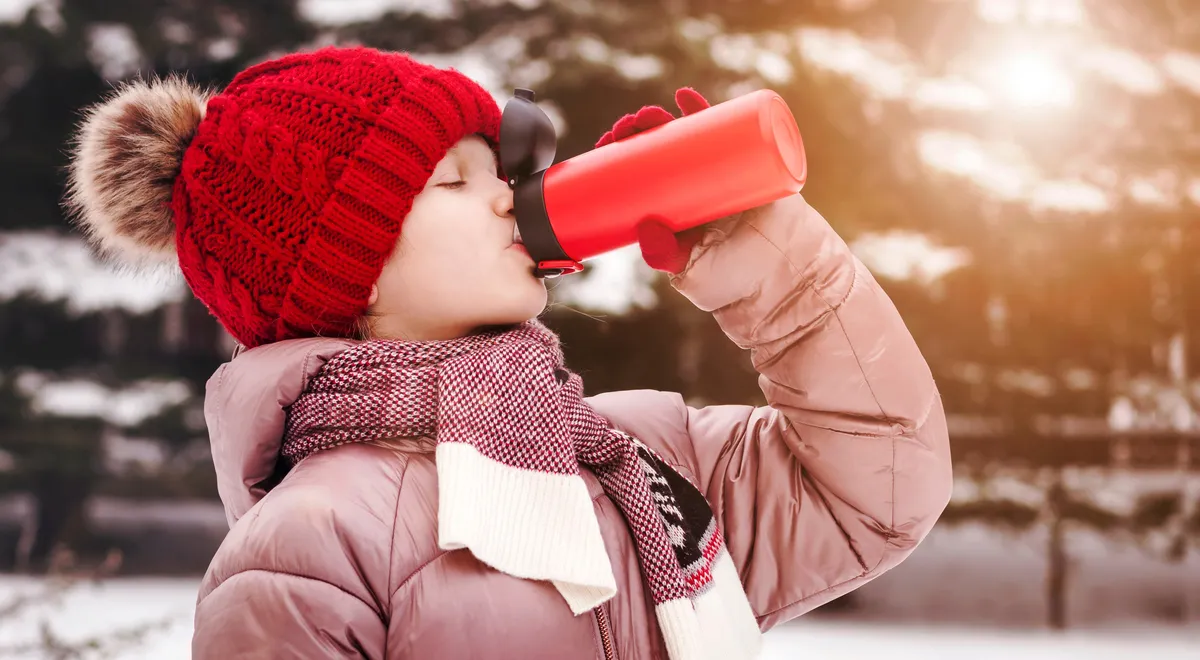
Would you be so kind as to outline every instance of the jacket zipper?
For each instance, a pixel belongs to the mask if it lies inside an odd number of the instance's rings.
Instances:
[[[608,618],[602,607],[598,606],[594,610],[603,648],[605,660],[616,660],[615,652],[613,648]]]

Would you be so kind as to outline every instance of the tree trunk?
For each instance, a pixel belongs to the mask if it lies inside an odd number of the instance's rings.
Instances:
[[[27,572],[42,573],[50,568],[55,549],[61,544],[70,546],[85,529],[84,506],[91,489],[91,480],[77,474],[46,470],[36,475],[32,481],[32,489],[36,502],[32,540],[21,562]]]
[[[1065,630],[1067,626],[1066,615],[1066,597],[1068,562],[1065,547],[1065,521],[1063,515],[1065,492],[1062,482],[1062,467],[1054,467],[1053,472],[1053,481],[1047,493],[1048,510],[1050,515],[1048,541],[1048,565],[1046,582],[1047,592],[1047,623],[1052,630]]]

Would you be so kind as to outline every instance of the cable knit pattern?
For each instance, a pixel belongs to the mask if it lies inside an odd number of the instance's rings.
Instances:
[[[363,48],[325,48],[314,52],[289,55],[246,69],[209,102],[206,115],[185,155],[172,197],[179,263],[190,288],[237,340],[247,347],[303,336],[346,336],[366,307],[370,288],[394,248],[404,218],[442,156],[463,137],[477,133],[498,147],[500,110],[490,93],[460,73],[424,65],[406,55]]]

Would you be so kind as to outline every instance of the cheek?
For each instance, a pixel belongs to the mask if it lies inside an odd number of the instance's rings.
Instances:
[[[420,296],[422,306],[437,308],[448,306],[457,308],[464,304],[486,308],[511,305],[509,298],[529,296],[530,286],[542,287],[539,281],[533,280],[517,254],[506,251],[508,240],[490,209],[464,195],[462,199],[432,198],[416,205],[401,231],[401,257],[396,280],[409,289],[405,297]]]
[[[417,286],[431,304],[456,302],[464,299],[478,300],[492,293],[497,285],[498,253],[494,246],[490,246],[468,227],[451,227],[448,222],[446,228],[453,231],[424,232],[413,237],[405,253],[408,258],[404,260],[405,279],[412,285]]]
[[[494,269],[495,250],[488,247],[478,234],[467,227],[459,227],[457,231],[446,232],[438,236],[429,244],[424,261],[430,270],[437,273],[440,278],[447,280],[446,285],[450,288],[469,284],[476,288],[484,281],[488,273]]]
[[[454,267],[468,256],[468,246],[463,238],[467,233],[457,220],[453,209],[439,204],[417,205],[401,227],[401,245],[407,269],[441,273]]]

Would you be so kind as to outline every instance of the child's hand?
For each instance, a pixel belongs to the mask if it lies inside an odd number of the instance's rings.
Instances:
[[[645,106],[635,114],[627,114],[617,121],[611,130],[605,133],[595,145],[596,148],[624,139],[642,131],[662,125],[674,119],[668,111],[659,106]],[[675,101],[684,116],[692,115],[711,106],[706,99],[692,88],[680,88],[675,95]]]
[[[641,222],[637,229],[638,242],[644,260],[652,268],[674,274],[681,272],[687,267],[692,249],[701,238],[708,225],[704,225],[676,233],[667,225],[652,219]],[[675,118],[668,111],[658,106],[645,106],[635,114],[628,114],[619,119],[611,130],[605,133],[596,144],[597,148],[604,146],[666,123]],[[704,97],[691,88],[680,88],[675,95],[675,101],[683,116],[688,116],[711,106]]]

